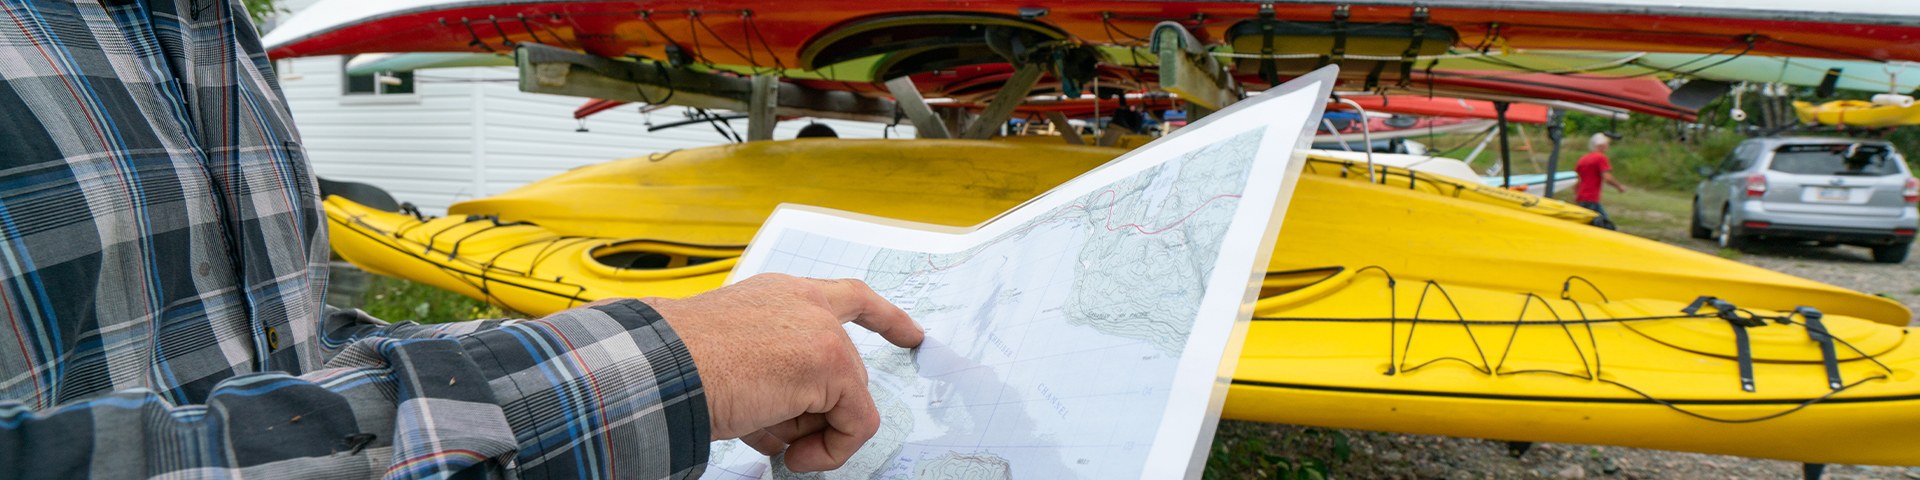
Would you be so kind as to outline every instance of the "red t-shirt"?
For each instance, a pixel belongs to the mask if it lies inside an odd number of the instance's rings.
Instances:
[[[1599,202],[1601,198],[1602,178],[1604,173],[1611,170],[1610,159],[1602,152],[1590,152],[1579,159],[1575,168],[1578,178],[1575,198],[1577,202]]]

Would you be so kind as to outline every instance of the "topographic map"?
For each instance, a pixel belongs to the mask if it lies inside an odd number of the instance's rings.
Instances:
[[[901,349],[854,325],[848,329],[869,370],[869,386],[884,422],[878,433],[841,469],[800,475],[737,441],[715,442],[705,479],[932,479],[945,480],[1158,478],[1168,472],[1185,472],[1201,432],[1210,432],[1218,413],[1203,419],[1221,361],[1236,314],[1258,269],[1251,264],[1261,237],[1290,183],[1257,174],[1285,177],[1293,144],[1301,135],[1303,120],[1216,124],[1216,134],[1185,143],[1180,150],[1119,160],[965,235],[908,229],[815,212],[776,212],[735,271],[734,280],[765,271],[821,278],[858,278],[910,314],[928,333],[921,348]],[[1284,110],[1302,118],[1318,107],[1310,87]]]

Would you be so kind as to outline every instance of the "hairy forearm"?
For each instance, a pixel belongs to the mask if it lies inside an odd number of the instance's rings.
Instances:
[[[298,376],[269,372],[230,377],[212,391],[204,405],[173,405],[149,390],[135,389],[37,411],[16,403],[0,405],[0,478],[153,478],[192,474],[241,478],[302,478],[321,471],[334,478],[443,478],[468,469],[516,467],[518,478],[575,478],[581,471],[658,473],[675,478],[698,476],[705,463],[709,437],[705,396],[688,352],[674,331],[648,306],[631,299],[566,311],[535,321],[486,320],[436,325],[388,324],[355,311],[334,312],[324,325],[329,368]]]

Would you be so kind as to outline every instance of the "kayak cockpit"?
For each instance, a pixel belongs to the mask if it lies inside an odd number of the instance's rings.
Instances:
[[[1323,297],[1349,284],[1355,272],[1343,266],[1331,266],[1292,270],[1267,272],[1262,281],[1256,311],[1271,311],[1312,301]]]
[[[583,250],[584,261],[580,263],[589,271],[612,278],[635,280],[687,277],[729,271],[743,251],[743,247],[726,247],[697,245],[651,240],[626,240],[607,244]]]

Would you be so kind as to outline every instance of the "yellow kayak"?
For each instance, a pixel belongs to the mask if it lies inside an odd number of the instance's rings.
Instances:
[[[1803,326],[1778,324],[1749,328],[1753,392],[1743,389],[1732,324],[1718,318],[1674,318],[1687,303],[1653,298],[1622,299],[1602,281],[1598,290],[1575,278],[1567,301],[1560,298],[1561,283],[1526,292],[1423,281],[1380,270],[1320,272],[1322,290],[1267,298],[1257,311],[1234,376],[1222,417],[1267,422],[1494,439],[1613,445],[1839,464],[1920,465],[1920,450],[1913,447],[1913,425],[1920,425],[1920,351],[1903,329],[1849,317],[1825,316],[1823,328],[1847,342],[1836,346],[1838,392],[1830,386],[1820,348]],[[1592,319],[1609,323],[1556,323]],[[1753,313],[1774,317],[1782,313],[1762,310]],[[1875,358],[1868,361],[1846,343]],[[1527,325],[1496,324],[1526,319]]]
[[[1839,100],[1817,104],[1801,101],[1794,101],[1794,107],[1801,122],[1811,124],[1844,125],[1867,127],[1888,127],[1920,124],[1920,105],[1904,107],[1854,100]]]
[[[583,167],[495,196],[454,204],[449,213],[495,215],[506,221],[530,220],[567,235],[639,238],[708,245],[744,245],[779,203],[806,204],[926,223],[961,226],[977,224],[1123,153],[1125,149],[1011,142],[956,140],[863,140],[811,139],[781,142],[758,142],[683,150]],[[1584,223],[1591,220],[1595,213],[1565,202],[1382,165],[1380,179],[1388,185],[1406,188],[1411,178],[1414,189]],[[1364,164],[1317,156],[1306,173],[1369,182]]]
[[[1590,223],[1599,213],[1566,202],[1451,177],[1392,166],[1380,165],[1373,167],[1376,175],[1369,179],[1366,161],[1339,158],[1332,154],[1311,153],[1305,173],[1332,176],[1359,181],[1373,181],[1387,185],[1406,187],[1425,192],[1449,196],[1548,216],[1578,223]],[[1059,136],[1037,135],[997,137],[992,141],[1044,147],[1065,144]],[[1128,150],[1149,144],[1155,137],[1140,135],[1124,135],[1115,142],[1114,147]],[[1086,134],[1086,144],[1091,145],[1098,138]],[[1349,153],[1351,157],[1365,157]]]
[[[538,225],[500,221],[491,216],[423,218],[373,209],[334,195],[325,200],[331,245],[335,253],[371,273],[425,283],[537,317],[606,297],[687,297],[721,286],[743,247],[715,247],[656,241],[562,236]]]
[[[492,215],[505,222],[533,222],[555,235],[649,240],[697,245],[740,246],[748,242],[766,216],[780,203],[809,204],[892,218],[955,226],[975,225],[1124,152],[1117,149],[959,140],[807,140],[759,142],[687,150],[584,167],[495,196],[452,205],[454,215]],[[1536,205],[1566,205],[1515,191],[1509,196],[1459,195],[1447,188],[1406,188],[1404,170],[1389,171],[1387,184],[1367,188],[1367,176],[1336,167],[1330,158],[1308,169],[1295,195],[1302,199],[1291,209],[1277,244],[1271,271],[1342,265],[1380,265],[1417,278],[1448,279],[1529,292],[1573,274],[1612,285],[1620,297],[1689,298],[1713,294],[1745,306],[1778,309],[1814,304],[1826,311],[1904,326],[1912,314],[1899,303],[1627,235],[1528,212],[1507,199],[1540,200]],[[460,235],[440,235],[442,244]]]
[[[1582,224],[1588,223],[1598,216],[1597,212],[1566,202],[1525,193],[1408,169],[1375,165],[1373,179],[1368,178],[1368,167],[1364,161],[1310,156],[1304,169],[1307,174],[1330,176],[1359,181],[1377,182],[1383,185],[1398,187],[1541,215]]]
[[[1920,422],[1920,347],[1904,342],[1908,309],[1886,300],[1492,202],[1420,187],[1422,182],[1374,184],[1323,161],[1302,178],[1278,240],[1266,284],[1225,409],[1227,418],[1502,439],[1625,445],[1829,463],[1920,464],[1920,452],[1906,446],[1907,428]],[[1116,154],[1117,150],[957,141],[879,142],[808,140],[755,143],[678,152],[661,159],[637,158],[584,168],[497,197],[455,205],[456,218],[426,219],[372,210],[335,197],[326,202],[335,249],[345,258],[378,273],[421,281],[537,315],[607,296],[684,296],[716,287],[758,222],[782,200],[952,225],[975,224]],[[1834,361],[1844,388],[1832,396],[1819,345],[1801,325],[1749,327],[1754,392],[1743,390],[1729,321],[1681,314],[1679,309],[1700,295],[1714,296],[1766,317],[1804,305],[1824,311],[1826,330],[1842,340]]]
[[[781,202],[814,205],[918,222],[972,226],[1124,153],[1121,149],[1056,145],[1041,146],[965,140],[863,140],[807,139],[781,142],[756,142],[683,150],[583,167],[492,197],[456,203],[450,213],[497,215],[505,221],[537,220],[540,225],[568,235],[640,238],[706,245],[743,245],[750,241],[761,223]]]

